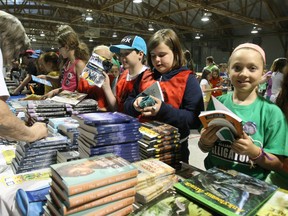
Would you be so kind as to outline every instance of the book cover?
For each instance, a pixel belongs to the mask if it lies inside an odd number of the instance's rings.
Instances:
[[[78,121],[74,119],[71,117],[62,117],[60,118],[51,118],[50,117],[49,122],[48,124],[52,127],[56,129],[58,129],[58,127],[60,124],[73,123],[78,124]]]
[[[277,190],[272,196],[260,209],[257,213],[256,215],[259,216],[281,216],[288,215],[288,191],[280,188],[277,189]]]
[[[217,125],[229,128],[231,130],[235,137],[241,137],[241,136],[243,132],[242,119],[235,114],[226,107],[218,100],[214,97],[212,95],[212,99],[214,104],[215,110],[203,111],[200,113],[199,118],[204,128],[206,128],[211,125]]]
[[[132,204],[135,200],[134,196],[133,196],[131,197],[130,197],[122,199],[112,202],[98,206],[94,207],[78,212],[74,213],[68,215],[73,216],[84,216],[82,215],[89,216],[93,216],[95,215],[100,216],[104,216],[114,212],[127,206],[132,205]],[[62,216],[62,215],[58,210],[53,203],[50,196],[47,196],[47,206],[52,215],[57,216]]]
[[[61,199],[62,198],[59,198],[52,188],[50,192],[50,196],[53,202],[59,211],[62,215],[67,215],[78,212],[94,207],[98,206],[128,197],[135,196],[136,192],[135,188],[133,187],[126,189],[123,190],[104,197],[102,198],[96,199],[92,201],[75,207],[72,207],[68,208]]]
[[[273,195],[277,188],[276,186],[268,184],[265,182],[254,178],[245,174],[232,170],[225,171],[215,167],[201,173],[174,185],[177,191],[190,198],[206,206],[214,211],[224,215],[241,215],[239,216],[248,215],[255,215],[255,211]]]
[[[138,96],[146,96],[151,95],[161,100],[162,101],[164,101],[164,98],[162,90],[160,86],[160,85],[159,81],[154,82],[150,87],[149,87],[139,94]]]
[[[77,104],[87,96],[87,94],[77,92],[73,92],[66,90],[64,90],[57,95],[51,98],[50,100],[58,102],[70,104],[75,105]]]
[[[93,53],[86,65],[81,74],[81,77],[87,80],[90,86],[91,85],[95,85],[101,88],[105,79],[105,77],[103,73],[104,70],[103,63],[106,59],[99,55],[95,53]]]
[[[106,155],[94,156],[95,157],[80,159],[82,160],[71,161],[64,163],[51,165],[52,171],[52,179],[56,181],[67,193],[69,195],[75,194],[96,188],[127,179],[137,176],[138,172],[137,168],[129,162],[124,159],[113,154],[104,154]]]
[[[31,108],[29,109],[36,108],[47,108],[45,109],[49,108],[60,107],[65,107],[67,106],[63,103],[49,100],[35,100],[37,101],[33,100],[35,101],[28,101],[27,106],[27,108]]]
[[[51,133],[45,138],[43,138],[39,140],[29,143],[28,142],[28,147],[27,145],[23,145],[23,146],[31,148],[47,147],[50,146],[62,144],[66,144],[67,142],[67,137],[62,135],[59,133]],[[20,143],[22,143],[21,141]]]
[[[96,112],[94,113],[90,113],[80,114],[75,116],[71,116],[76,119],[77,119],[80,125],[86,124],[93,125],[112,124],[127,123],[138,122],[138,120],[137,119],[123,113],[117,112]]]
[[[162,216],[176,216],[174,215],[183,216],[211,216],[213,215],[201,207],[175,191],[176,190],[170,189],[169,189],[163,193],[159,196],[141,207],[130,214],[130,216],[149,216],[153,215]]]
[[[74,150],[70,150],[72,151],[57,151],[57,161],[62,162],[66,162],[68,161],[80,159],[79,154],[79,152]]]
[[[36,77],[38,76],[31,75],[33,81],[39,83],[52,87],[52,85],[50,81],[43,79]]]

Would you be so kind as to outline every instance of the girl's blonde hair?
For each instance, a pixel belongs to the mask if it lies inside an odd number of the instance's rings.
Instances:
[[[6,65],[10,64],[13,59],[18,57],[20,53],[20,52],[25,50],[29,47],[30,43],[30,41],[26,34],[25,30],[23,26],[19,20],[14,16],[3,11],[0,11],[0,47],[2,51],[4,65]]]

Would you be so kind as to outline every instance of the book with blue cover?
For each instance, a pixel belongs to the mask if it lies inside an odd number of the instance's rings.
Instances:
[[[80,125],[84,124],[95,125],[110,124],[129,123],[134,122],[138,122],[138,119],[135,118],[130,116],[123,113],[117,112],[96,112],[94,113],[88,113],[71,116],[76,119],[77,119]]]
[[[35,82],[39,83],[52,87],[52,85],[50,81],[43,79],[36,77],[38,76],[30,75],[32,76],[32,80]]]
[[[57,182],[62,189],[66,191],[68,195],[78,194],[79,193],[120,181],[135,177],[137,176],[138,172],[137,168],[130,163],[126,160],[113,154],[104,154],[106,155],[94,156],[95,157],[80,159],[82,160],[71,161],[64,163],[51,165],[52,173],[52,179]]]
[[[59,118],[51,118],[50,117],[49,122],[48,124],[52,127],[56,129],[57,129],[60,124],[73,123],[78,124],[78,121],[74,119],[71,117],[63,117]]]

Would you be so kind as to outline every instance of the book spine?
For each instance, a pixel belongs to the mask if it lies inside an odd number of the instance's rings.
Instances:
[[[68,207],[64,206],[62,214],[66,215],[74,213],[81,211],[97,206],[101,205],[118,200],[129,197],[135,196],[136,192],[135,188],[133,187],[113,194],[105,197],[101,199],[98,199],[94,201],[86,203],[78,207],[70,208],[66,208]]]
[[[96,191],[89,193],[90,192],[84,193],[82,197],[80,194],[72,198],[68,197],[68,203],[67,203],[69,208],[81,205],[88,202],[101,198],[114,193],[124,190],[128,188],[134,187],[137,183],[137,178],[132,179],[127,181],[122,182],[124,183],[109,186],[109,188],[102,188],[104,189],[99,188],[99,190],[94,190]]]
[[[109,216],[125,216],[132,212],[133,210],[133,206],[131,205],[127,206],[126,207],[119,210],[108,215]]]

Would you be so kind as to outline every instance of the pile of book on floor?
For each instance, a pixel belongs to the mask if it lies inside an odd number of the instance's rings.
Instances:
[[[71,116],[79,121],[79,125],[78,129],[79,131],[78,144],[78,148],[81,158],[85,158],[90,157],[95,155],[99,155],[107,153],[113,153],[131,162],[140,160],[139,153],[139,148],[138,141],[142,136],[139,130],[140,123],[137,119],[125,114],[117,112],[99,112],[95,113],[90,113]]]
[[[128,215],[133,209],[132,203],[133,204],[135,200],[135,187],[137,183],[137,177],[138,171],[136,167],[124,159],[113,154],[107,154],[103,155],[57,164],[51,166],[52,172],[52,180],[50,193],[47,197],[47,203],[44,207],[44,214],[47,215],[95,215],[99,216],[104,215]]]
[[[138,177],[138,182],[136,188],[137,192],[136,193],[136,201],[142,204],[144,204],[152,200],[173,186],[177,182],[178,178],[175,174],[175,169],[163,162],[153,158],[150,158],[132,163],[139,171]]]
[[[143,136],[139,141],[140,151],[140,155],[141,159],[152,158],[156,158],[164,162],[177,169],[180,167],[181,154],[180,151],[180,134],[177,128],[171,125],[157,121],[148,122],[142,123],[139,129]]]
[[[72,150],[78,150],[78,144],[77,140],[79,133],[78,129],[77,129],[79,125],[77,120],[76,120],[71,117],[63,117],[61,118],[50,118],[47,127],[48,125],[48,128],[49,132],[54,133],[58,133],[58,132],[66,136],[70,139],[71,146],[69,146],[69,149]]]
[[[52,164],[57,163],[57,150],[67,150],[70,143],[69,139],[65,136],[59,134],[50,134],[45,138],[31,143],[27,142],[22,142],[20,141],[16,147],[15,156],[12,161],[12,168],[15,174],[26,172],[48,167]]]
[[[277,187],[260,180],[234,170],[223,170],[215,167],[202,172],[197,175],[193,176],[174,185],[176,191],[199,204],[213,210],[213,215],[218,215],[218,214],[230,216],[234,215],[241,216],[256,215],[257,210],[275,193]],[[271,214],[262,214],[266,216]]]

